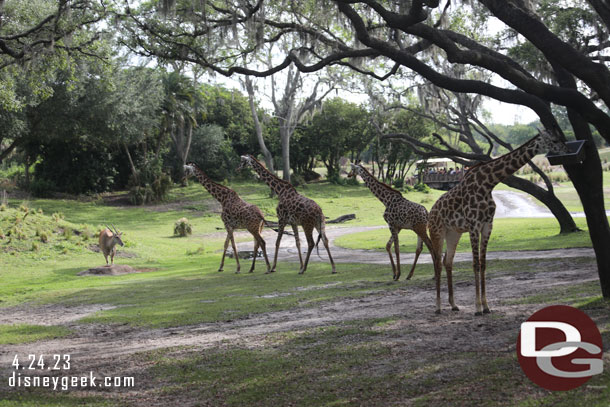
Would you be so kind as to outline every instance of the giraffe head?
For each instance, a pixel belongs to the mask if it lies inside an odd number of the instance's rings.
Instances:
[[[550,152],[554,153],[565,154],[569,153],[569,149],[561,139],[559,131],[549,130],[545,128],[541,130],[539,128],[539,134],[535,140],[535,149],[537,153],[543,153]]]
[[[240,163],[236,171],[240,171],[248,167],[248,166],[253,167],[254,158],[250,155],[249,154],[247,155],[243,155],[242,154]]]
[[[190,162],[183,166],[184,173],[187,178],[195,174],[195,170],[197,167],[196,163]]]
[[[351,166],[351,170],[348,174],[347,177],[349,178],[354,177],[358,175],[361,175],[362,171],[362,166],[360,163],[360,161],[359,161],[355,164],[350,164]]]

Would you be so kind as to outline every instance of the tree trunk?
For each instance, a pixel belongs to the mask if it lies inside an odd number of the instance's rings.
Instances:
[[[602,294],[604,298],[610,298],[610,250],[608,250],[608,242],[610,242],[610,227],[605,210],[603,187],[603,175],[600,158],[595,145],[589,124],[583,117],[573,109],[567,108],[568,117],[577,139],[586,141],[584,146],[585,158],[581,164],[568,165],[564,166],[580,198],[586,217],[589,232],[596,258]],[[563,69],[555,67],[558,80],[561,86],[569,88],[576,89],[576,82],[573,77]]]
[[[504,181],[502,182],[509,186],[524,192],[534,197],[543,203],[550,210],[557,220],[560,226],[560,234],[579,231],[571,215],[560,200],[552,193],[527,180],[513,175]]]
[[[291,136],[289,129],[284,126],[280,126],[280,133],[282,153],[283,169],[283,179],[290,182],[290,134]]]
[[[21,138],[18,138],[14,140],[13,141],[4,151],[0,152],[0,163],[2,163],[5,158],[15,149],[22,140]]]
[[[273,156],[267,148],[263,137],[263,133],[261,124],[259,120],[254,101],[254,91],[253,86],[251,80],[249,76],[245,76],[245,82],[246,88],[249,98],[249,104],[251,112],[252,117],[254,122],[257,139],[259,146],[264,157],[265,163],[267,165],[267,169],[273,173],[275,173],[273,160]]]
[[[139,185],[139,181],[137,171],[134,164],[130,153],[127,145],[124,141],[122,144],[127,155],[131,170],[134,181],[137,185]]]
[[[30,156],[26,154],[25,161],[25,185],[26,189],[29,189],[30,183],[30,167],[31,165],[30,160]]]
[[[601,162],[594,143],[588,123],[577,119],[581,117],[568,108],[568,115],[578,139],[585,139],[585,159],[582,164],[564,166],[578,193],[584,209],[591,239],[596,257],[602,295],[606,298],[610,298],[610,250],[608,250],[608,242],[610,242],[610,227],[604,205]]]

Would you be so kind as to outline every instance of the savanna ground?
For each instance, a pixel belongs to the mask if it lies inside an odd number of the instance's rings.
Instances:
[[[0,406],[229,405],[565,405],[607,406],[610,395],[609,373],[610,305],[600,297],[594,260],[585,249],[582,256],[549,258],[489,261],[488,290],[492,315],[474,317],[474,291],[470,261],[456,263],[455,284],[459,312],[450,312],[444,287],[442,316],[434,315],[434,285],[431,265],[421,263],[410,281],[391,282],[389,264],[340,263],[332,276],[328,264],[317,259],[301,277],[296,263],[281,262],[275,274],[265,275],[264,261],[258,259],[255,273],[247,274],[251,260],[242,260],[242,274],[234,274],[234,259],[227,258],[224,273],[217,272],[224,235],[217,205],[199,185],[175,189],[168,203],[137,208],[120,205],[120,197],[105,197],[95,201],[55,200],[12,200],[0,213],[0,228],[5,236],[0,242],[2,283],[0,287]],[[514,351],[519,325],[535,311],[551,303],[578,306],[594,319],[603,335],[606,371],[579,389],[560,393],[548,392],[531,383],[521,371]],[[53,376],[134,376],[135,388],[79,388],[68,391],[7,387],[15,353],[26,359],[28,354],[71,354],[71,370],[49,373]],[[490,251],[590,248],[586,231],[562,237],[551,219],[496,219]],[[383,207],[364,187],[317,184],[301,190],[318,202],[330,219],[351,212],[358,216],[349,226],[381,226]],[[108,221],[124,232],[125,244],[116,262],[129,265],[143,272],[119,276],[76,276],[79,271],[104,263],[102,255],[91,250],[96,243],[95,231]],[[259,205],[268,218],[274,219],[275,200],[267,197],[267,187],[257,183],[236,182],[232,186],[248,201]],[[386,229],[341,236],[335,244],[380,251],[389,235]],[[412,232],[402,232],[403,276],[407,274],[415,241]],[[189,238],[172,238],[173,222],[186,215],[195,231]],[[407,198],[430,207],[442,192],[433,190],[430,194],[408,193]],[[578,203],[571,197],[570,210],[578,211]],[[240,233],[238,241],[250,241],[250,236]],[[581,228],[586,229],[585,219],[576,219]],[[269,235],[268,247],[273,246],[275,235]],[[459,250],[469,252],[467,243]]]

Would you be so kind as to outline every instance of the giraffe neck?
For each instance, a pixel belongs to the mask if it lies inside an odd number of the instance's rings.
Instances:
[[[286,195],[286,194],[296,192],[293,186],[288,182],[279,178],[266,169],[261,163],[254,159],[251,162],[252,167],[263,181],[277,194],[279,198]]]
[[[397,194],[402,196],[399,191],[395,190],[387,185],[383,183],[378,180],[364,168],[360,167],[362,171],[359,171],[359,174],[367,186],[376,197],[386,206],[395,198]]]
[[[213,181],[201,170],[197,167],[195,167],[195,174],[198,180],[213,197],[223,205],[230,199],[234,192],[230,189]]]
[[[502,156],[474,167],[468,172],[472,171],[475,176],[474,181],[491,190],[498,184],[516,172],[522,167],[538,153],[536,138],[533,138],[518,148]],[[467,174],[467,178],[470,178],[470,174]]]

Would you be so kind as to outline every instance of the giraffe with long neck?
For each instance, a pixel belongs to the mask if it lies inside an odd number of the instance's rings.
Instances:
[[[412,230],[417,234],[418,238],[414,261],[410,271],[407,277],[407,281],[412,277],[417,263],[418,258],[423,248],[424,242],[431,252],[431,243],[427,232],[428,212],[425,207],[421,205],[408,200],[397,190],[382,182],[377,179],[367,170],[360,164],[351,164],[351,171],[347,177],[352,177],[359,175],[374,195],[383,203],[386,208],[383,216],[389,227],[391,234],[390,238],[386,245],[386,249],[390,258],[393,274],[393,280],[398,281],[401,275],[399,245],[398,235],[402,229],[408,229]],[[396,259],[396,263],[394,262],[391,249],[394,244]]]
[[[259,247],[261,248],[268,270],[270,266],[266,250],[266,245],[261,233],[265,222],[263,214],[259,208],[242,200],[234,190],[213,181],[194,163],[189,163],[184,166],[184,171],[187,176],[194,175],[209,193],[221,204],[222,208],[221,218],[227,232],[220,266],[218,272],[223,271],[224,263],[229,241],[231,242],[235,259],[237,264],[237,269],[236,273],[240,273],[240,266],[238,254],[233,233],[237,229],[246,229],[254,236],[254,254],[252,263],[249,273],[254,271]]]
[[[557,135],[549,131],[543,130],[535,137],[516,149],[496,159],[476,165],[469,170],[459,184],[440,197],[431,209],[428,224],[433,253],[436,283],[436,313],[441,313],[440,290],[440,280],[443,264],[446,270],[447,276],[449,303],[454,311],[459,310],[454,301],[452,277],[453,261],[457,245],[462,234],[468,232],[470,236],[475,284],[475,316],[490,312],[487,302],[485,279],[487,245],[491,234],[496,206],[491,193],[494,187],[521,168],[537,154],[549,151],[567,153],[567,148]],[[442,251],[445,239],[447,243],[445,254],[441,261]]]
[[[306,271],[312,250],[322,238],[332,267],[332,274],[336,273],[335,265],[329,247],[328,239],[325,232],[325,217],[319,205],[312,200],[298,193],[294,187],[288,182],[279,178],[267,170],[260,162],[250,155],[243,155],[238,170],[250,165],[259,176],[277,195],[279,200],[277,208],[278,224],[278,231],[273,264],[269,272],[275,272],[280,244],[285,225],[291,225],[294,233],[300,264],[300,275]],[[308,244],[308,249],[304,262],[302,258],[298,229],[298,225],[302,225]],[[314,242],[312,233],[314,228],[319,232],[318,242]]]

